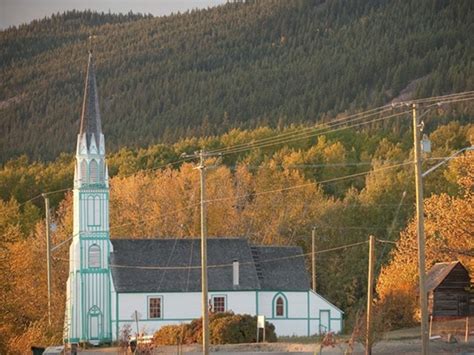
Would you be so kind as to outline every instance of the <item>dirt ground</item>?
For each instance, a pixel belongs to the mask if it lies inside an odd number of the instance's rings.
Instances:
[[[285,338],[276,343],[211,345],[212,354],[262,354],[266,353],[273,354],[341,354],[350,353],[347,336],[345,337],[337,337],[335,346],[321,349],[315,338]],[[432,335],[440,337],[430,341],[429,350],[432,354],[474,354],[474,333],[471,327],[471,334],[467,343],[464,340],[465,324],[463,320],[440,322],[432,323]],[[421,350],[421,342],[419,338],[420,327],[413,327],[389,332],[383,335],[383,339],[375,344],[372,354],[419,354]],[[112,354],[130,354],[119,348],[86,349],[80,352],[83,353],[100,355],[105,353]],[[178,346],[161,346],[156,348],[150,353],[144,354],[179,354]],[[201,354],[201,345],[195,344],[182,346],[181,353],[186,354]],[[364,354],[365,350],[362,344],[355,344],[351,354]],[[448,342],[448,334],[453,334],[455,338]]]
[[[256,344],[215,345],[211,347],[211,352],[217,354],[223,354],[230,353],[261,354],[265,353],[282,354],[344,354],[348,347],[346,342],[342,342],[332,348],[323,348],[321,353],[319,344],[276,343]],[[419,354],[421,350],[421,343],[419,339],[405,339],[403,340],[385,340],[376,344],[373,349],[373,354]],[[443,339],[430,341],[430,353],[437,354],[474,354],[474,338],[468,344],[460,341],[457,343],[448,343]],[[99,355],[104,353],[115,354],[126,354],[118,348],[109,348],[107,349],[91,349],[80,353],[95,354]],[[155,349],[152,354],[178,354],[178,350],[176,346],[162,346]],[[182,353],[189,354],[201,354],[201,349],[199,345],[188,345],[182,347]],[[356,344],[352,354],[364,354],[364,347],[360,344]]]

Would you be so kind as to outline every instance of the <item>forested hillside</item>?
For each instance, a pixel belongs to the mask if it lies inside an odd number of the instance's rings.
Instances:
[[[0,89],[0,163],[24,153],[34,159],[54,159],[62,152],[72,152],[74,139],[78,129],[88,37],[92,33],[97,36],[94,41],[103,122],[109,149],[116,150],[122,146],[145,146],[162,142],[174,142],[183,137],[224,133],[234,127],[246,128],[264,124],[281,127],[293,123],[306,123],[327,120],[343,111],[379,106],[402,94],[412,96],[427,96],[474,89],[474,67],[473,63],[474,3],[469,0],[339,0],[315,1],[303,0],[281,1],[266,0],[231,3],[211,9],[157,18],[130,14],[121,16],[86,12],[71,12],[0,32],[0,66],[2,81]]]

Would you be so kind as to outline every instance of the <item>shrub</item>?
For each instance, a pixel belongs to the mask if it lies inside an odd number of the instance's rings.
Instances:
[[[211,314],[209,318],[210,334],[210,342],[214,344],[245,343],[256,342],[256,337],[257,317],[249,315],[236,315],[231,312]],[[156,345],[173,345],[180,341],[185,344],[202,343],[202,318],[193,320],[190,324],[164,326],[154,334],[153,342]],[[277,340],[275,332],[275,328],[273,324],[266,322],[266,341],[273,342]]]
[[[182,325],[166,325],[162,327],[156,332],[153,337],[153,344],[158,345],[174,345],[179,343],[183,336],[187,332],[185,328],[190,326],[187,323]]]
[[[379,302],[377,308],[383,320],[383,325],[385,330],[390,330],[413,326],[416,324],[415,319],[416,310],[417,308],[416,299],[413,295],[415,294],[415,290],[411,289],[398,289],[393,291],[387,292]]]

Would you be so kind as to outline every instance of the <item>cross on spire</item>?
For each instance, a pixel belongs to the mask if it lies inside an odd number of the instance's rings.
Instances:
[[[94,40],[95,38],[96,40],[97,36],[93,34],[91,34],[91,36],[90,34],[88,38],[89,44],[89,53],[92,53],[93,52],[93,48]]]

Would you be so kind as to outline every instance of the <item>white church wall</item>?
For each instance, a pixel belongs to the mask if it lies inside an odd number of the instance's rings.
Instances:
[[[343,312],[320,295],[310,290],[309,295],[310,325],[310,335],[325,332],[333,332],[338,333],[342,331],[343,317]]]
[[[226,300],[226,311],[232,311],[237,314],[264,315],[268,321],[275,325],[277,336],[305,336],[327,331],[339,333],[342,329],[342,312],[336,307],[319,295],[313,292],[243,291],[229,291],[225,292],[209,292],[209,300],[214,296],[223,296]],[[168,293],[120,293],[117,298],[114,293],[112,299],[112,308],[118,312],[118,326],[114,318],[114,339],[124,325],[129,324],[134,334],[136,330],[136,324],[133,319],[135,310],[138,311],[140,332],[144,329],[148,334],[152,334],[164,325],[187,323],[201,316],[201,292],[182,293],[178,292]],[[153,319],[149,317],[148,301],[150,297],[161,297],[161,318]],[[285,299],[285,309],[284,316],[277,316],[275,309],[276,299],[281,296]],[[115,302],[118,297],[118,309]]]
[[[231,311],[237,314],[247,314],[256,315],[256,292],[252,291],[232,291],[228,292],[209,292],[209,297],[211,300],[213,296],[225,295],[226,299],[226,311]],[[201,296],[199,292],[199,297]]]
[[[137,311],[139,319],[139,326],[140,332],[144,327],[148,334],[152,334],[164,325],[188,323],[193,320],[201,317],[201,292],[178,292],[168,293],[164,292],[162,293],[119,293],[117,298],[114,294],[112,306],[118,313],[118,325],[114,322],[115,330],[114,339],[123,326],[127,324],[131,324],[133,332],[136,332],[136,324],[133,320],[135,310]],[[209,300],[212,300],[213,296],[223,296],[226,301],[226,311],[232,311],[236,313],[256,314],[256,299],[254,291],[224,291],[222,292],[209,292]],[[154,297],[161,298],[161,318],[150,318],[148,306],[149,299]],[[118,310],[115,301],[118,297]]]
[[[274,324],[277,336],[307,336],[308,321],[305,317],[304,319],[267,319],[270,323]]]
[[[304,336],[308,335],[308,292],[275,291],[258,291],[258,314],[266,316],[266,320],[275,325],[275,330],[278,336],[294,336],[292,335]],[[284,311],[282,316],[279,316],[276,311],[276,301],[280,296],[284,301]]]

